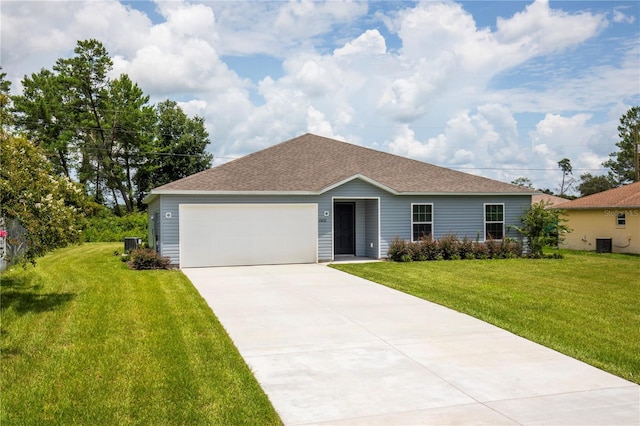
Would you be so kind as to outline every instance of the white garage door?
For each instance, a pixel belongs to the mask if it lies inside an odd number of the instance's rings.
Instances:
[[[271,264],[304,263],[313,263],[317,261],[317,237],[318,221],[316,204],[197,204],[181,204],[179,208],[179,219],[180,263],[181,267],[196,267]]]

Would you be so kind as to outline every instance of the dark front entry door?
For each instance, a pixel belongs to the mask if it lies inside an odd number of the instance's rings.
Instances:
[[[351,254],[355,255],[355,203],[340,202],[334,204],[334,252],[336,255],[345,254]]]

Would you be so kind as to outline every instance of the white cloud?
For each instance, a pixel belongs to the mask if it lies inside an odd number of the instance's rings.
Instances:
[[[214,13],[210,8],[204,5],[191,5],[181,4],[180,7],[173,7],[166,9],[165,14],[167,20],[167,24],[171,29],[173,33],[182,36],[200,37],[204,38],[213,33],[214,21]],[[172,3],[165,3],[170,5]]]
[[[587,12],[576,14],[570,14],[566,12],[550,8],[548,0],[536,0],[535,2],[527,6],[524,11],[517,13],[510,19],[497,18],[497,38],[505,43],[514,44],[528,52],[538,54],[562,50],[592,37],[606,26],[606,21],[604,15],[592,14]]]
[[[182,109],[185,114],[192,117],[197,115],[198,116],[202,116],[206,110],[207,106],[207,102],[203,100],[192,99],[186,102],[177,102],[178,106]]]
[[[333,26],[338,23],[347,23],[356,17],[366,13],[367,9],[366,3],[346,1],[340,2],[316,2],[308,0],[297,1],[291,0],[278,10],[277,17],[272,24],[280,34],[288,34],[292,37],[299,38],[305,38],[312,37],[327,31]]]
[[[310,97],[317,97],[332,92],[338,88],[339,81],[337,77],[338,70],[333,67],[331,63],[326,61],[319,57],[299,60],[300,58],[285,63],[285,67],[292,75],[292,79],[297,88]]]
[[[103,41],[114,59],[114,74],[127,73],[155,102],[167,97],[177,100],[187,113],[202,115],[211,134],[213,152],[220,157],[236,157],[308,131],[355,142],[445,166],[450,166],[506,180],[528,174],[518,169],[553,169],[528,176],[539,186],[551,187],[560,157],[571,157],[575,167],[591,168],[615,148],[617,118],[639,100],[637,30],[617,44],[615,61],[590,62],[591,57],[579,57],[582,68],[575,67],[574,56],[583,46],[604,44],[603,32],[612,31],[606,20],[623,24],[635,22],[634,10],[615,5],[568,13],[545,1],[532,2],[511,16],[498,17],[494,27],[479,27],[465,5],[452,2],[391,3],[290,1],[286,2],[211,2],[157,1],[157,16],[165,20],[153,23],[142,13],[114,1],[83,2],[63,1],[55,2],[5,2],[2,6],[2,63],[13,82],[28,73],[52,66],[56,58],[70,55],[76,41],[93,37]],[[225,64],[227,55],[252,55],[258,53],[283,61],[280,73],[251,82]],[[534,85],[527,79],[527,72],[537,67],[550,71]],[[618,31],[632,31],[630,25],[611,25]],[[390,37],[381,29],[380,23],[385,22]],[[526,115],[525,128],[517,119]],[[561,65],[572,71],[557,72]],[[508,76],[513,69],[513,81]]]
[[[282,58],[301,53],[315,50],[315,43],[323,35],[340,25],[348,25],[368,12],[367,2],[337,1],[321,2],[305,0],[301,1],[275,2],[247,1],[213,2],[207,0],[202,3],[211,7],[216,11],[218,30],[221,40],[221,55],[241,55],[264,54]]]
[[[92,38],[104,41],[111,53],[129,49],[151,26],[150,20],[142,13],[128,8],[117,2],[111,1],[89,2],[77,1],[36,1],[30,2],[11,1],[3,2],[0,12],[2,42],[0,49],[3,67],[14,84],[14,90],[20,90],[19,80],[26,74],[36,72],[43,68],[51,68],[58,58],[71,56],[77,41]]]
[[[390,152],[411,158],[429,162],[435,164],[443,164],[447,159],[446,153],[447,147],[447,140],[445,135],[440,135],[425,142],[421,142],[416,139],[415,132],[407,125],[402,125],[396,132],[392,140],[388,145]]]
[[[363,54],[382,54],[386,53],[386,44],[384,39],[378,30],[368,30],[354,40],[345,44],[342,48],[336,49],[334,51],[334,56],[343,56]]]
[[[625,14],[622,10],[626,9],[624,8],[614,8],[612,20],[616,23],[622,23],[631,24],[635,22],[635,18],[634,16]]]
[[[346,139],[340,135],[335,133],[332,126],[330,122],[326,119],[324,114],[316,109],[312,106],[309,106],[307,113],[307,128],[308,132],[327,137],[339,140],[345,141]]]
[[[602,168],[602,163],[608,160],[610,158],[607,156],[597,155],[596,153],[590,152],[582,152],[577,158],[576,164],[579,168],[596,170]],[[583,173],[581,172],[576,174],[579,175]],[[592,173],[593,174],[602,174],[600,173]]]
[[[555,114],[548,113],[538,124],[536,128],[536,133],[533,138],[534,142],[553,136],[557,137],[558,135],[565,136],[569,136],[573,134],[576,129],[583,128],[591,116],[587,114],[577,114],[571,117],[565,117]]]
[[[541,181],[548,180],[546,187],[555,189],[554,184],[558,185],[558,167],[557,162],[564,158],[568,158],[571,162],[575,178],[584,173],[600,174],[604,172],[602,163],[608,159],[609,152],[613,150],[613,144],[603,144],[602,140],[612,140],[612,136],[615,131],[617,119],[598,124],[591,124],[592,115],[583,113],[570,116],[548,113],[538,123],[535,130],[530,132],[529,136],[532,145],[533,161],[542,167],[549,169],[543,173],[544,177]]]

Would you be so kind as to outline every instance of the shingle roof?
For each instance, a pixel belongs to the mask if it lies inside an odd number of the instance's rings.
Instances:
[[[562,209],[582,209],[605,208],[640,208],[640,181],[627,185],[587,196],[565,203],[558,207]]]
[[[537,194],[532,196],[532,203],[537,203],[543,201],[551,206],[557,206],[561,204],[567,203],[569,201],[568,199],[543,193],[544,194]]]
[[[494,194],[532,194],[531,190],[513,185],[441,167],[395,155],[311,134],[306,134],[202,172],[189,176],[154,189],[151,194],[193,192],[254,192],[285,193],[289,192],[320,193],[355,177],[367,179],[395,193],[450,193],[469,194],[473,193]]]

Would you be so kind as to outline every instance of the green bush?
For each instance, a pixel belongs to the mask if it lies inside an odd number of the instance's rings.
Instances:
[[[459,247],[459,254],[461,259],[475,259],[474,248],[474,244],[472,240],[465,236],[461,242],[460,240]]]
[[[473,245],[473,251],[475,259],[483,260],[491,258],[490,257],[490,252],[488,246],[484,243],[478,242],[474,242]]]
[[[392,260],[398,262],[402,262],[411,261],[413,254],[408,243],[404,240],[398,238],[394,238],[391,243],[388,250],[388,257]]]
[[[460,242],[457,236],[452,234],[448,234],[441,238],[438,242],[441,254],[444,260],[458,260],[461,258],[460,253]]]
[[[486,241],[486,245],[488,249],[489,253],[489,257],[495,259],[503,259],[521,257],[523,253],[522,245],[520,242],[507,238],[502,239],[504,240],[495,240],[491,239]]]
[[[549,202],[541,201],[540,202],[531,204],[529,208],[525,210],[525,214],[521,218],[522,227],[510,226],[510,228],[515,230],[527,238],[530,253],[529,257],[536,258],[541,258],[545,257],[542,250],[546,247],[557,247],[560,242],[564,239],[563,236],[572,230],[566,225],[567,219],[564,211],[552,208]]]
[[[448,234],[438,240],[427,238],[415,242],[410,242],[397,238],[392,240],[387,254],[391,261],[401,262],[443,260],[478,259],[501,259],[521,257],[523,253],[522,246],[520,242],[507,238],[500,240],[488,240],[484,242],[475,242],[465,236],[461,241],[455,234]]]
[[[127,256],[123,257],[123,260],[127,262],[132,269],[139,270],[168,269],[170,262],[170,258],[161,256],[152,249],[148,248],[139,248],[131,250]]]
[[[125,237],[140,237],[145,243],[147,239],[147,216],[146,212],[138,212],[125,215],[121,217],[117,216],[106,209],[104,209],[97,214],[88,218],[86,227],[83,232],[84,242],[123,242]]]
[[[424,256],[424,260],[441,260],[442,256],[440,248],[438,241],[431,238],[427,238],[420,241],[421,249]]]

